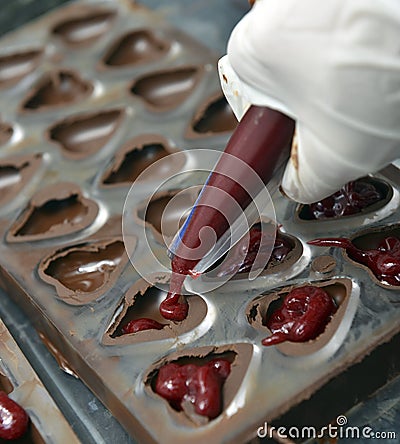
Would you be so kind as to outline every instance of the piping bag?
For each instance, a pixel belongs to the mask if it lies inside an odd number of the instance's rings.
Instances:
[[[252,204],[261,191],[272,181],[289,157],[295,126],[295,121],[282,113],[271,108],[252,105],[248,109],[233,133],[223,153],[209,176],[184,224],[175,237],[169,249],[172,271],[169,294],[160,305],[160,312],[164,318],[177,321],[185,319],[188,311],[188,305],[185,298],[181,293],[184,280],[188,275],[195,277],[202,273],[227,252],[232,245],[248,231],[248,221],[255,222],[252,218],[257,212]]]

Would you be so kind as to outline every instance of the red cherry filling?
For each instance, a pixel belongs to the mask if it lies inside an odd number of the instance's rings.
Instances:
[[[266,346],[273,345],[286,341],[297,342],[305,342],[315,338],[324,331],[326,326],[336,309],[334,302],[331,296],[321,288],[310,285],[293,289],[286,295],[280,308],[274,312],[266,321],[266,325],[272,333],[272,335],[262,340],[262,344]]]
[[[6,440],[14,440],[22,437],[27,431],[29,421],[29,417],[23,408],[17,403],[7,396],[6,392],[0,391],[0,438]]]
[[[327,238],[315,239],[308,242],[311,245],[326,247],[335,247],[344,248],[349,257],[353,260],[368,267],[379,281],[385,284],[395,286],[400,286],[400,239],[393,236],[388,236],[381,240],[375,249],[368,249],[364,250],[356,247],[349,239],[343,238]]]
[[[224,264],[222,270],[217,274],[220,276],[237,273],[248,273],[254,265],[256,269],[265,268],[273,261],[278,262],[282,262],[293,248],[289,241],[278,232],[274,239],[268,231],[263,231],[260,222],[251,227],[248,235],[244,237],[238,242],[234,246]]]
[[[170,288],[167,296],[161,303],[159,307],[160,314],[166,319],[174,321],[182,321],[186,318],[188,314],[188,310],[189,306],[184,295],[181,295],[181,292],[184,280],[186,276],[177,272],[173,272],[171,276],[170,284]]]
[[[129,321],[122,329],[122,333],[124,334],[128,334],[135,333],[141,331],[152,329],[160,330],[164,328],[165,325],[158,322],[152,319],[148,318],[140,318]]]
[[[156,393],[166,399],[175,410],[183,411],[183,403],[188,402],[193,404],[195,413],[213,419],[221,413],[222,409],[222,387],[230,372],[230,362],[225,359],[220,359],[216,358],[202,365],[190,364],[180,365],[176,363],[170,363],[166,364],[160,368],[156,378],[155,387]]]
[[[308,215],[307,219],[322,219],[333,218],[350,215],[357,214],[367,207],[381,200],[383,197],[373,184],[361,180],[350,182],[343,187],[338,191],[332,195],[318,202],[308,205]]]

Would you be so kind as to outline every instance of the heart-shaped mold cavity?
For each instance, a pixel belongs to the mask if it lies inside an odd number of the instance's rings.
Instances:
[[[185,220],[196,199],[201,188],[200,186],[196,186],[183,190],[173,190],[154,194],[150,200],[139,205],[135,209],[134,214],[134,218],[137,223],[144,225],[150,228],[156,241],[163,245],[170,242],[177,232],[179,228]]]
[[[18,83],[25,77],[36,69],[41,60],[43,53],[42,49],[34,49],[32,50],[22,51],[0,56],[0,88],[8,88]]]
[[[237,127],[238,122],[231,108],[223,95],[219,94],[211,97],[200,106],[189,125],[185,135],[186,138],[192,138],[201,137],[223,133],[228,133],[233,131]]]
[[[107,52],[104,58],[104,64],[113,67],[123,67],[129,65],[135,65],[147,63],[161,59],[169,50],[171,45],[164,37],[162,38],[158,37],[154,32],[146,29],[138,29],[123,36],[116,42],[115,42]]]
[[[41,261],[38,267],[38,273],[41,279],[55,287],[58,297],[68,304],[75,305],[85,304],[97,299],[108,290],[113,287],[128,260],[124,244],[121,238],[109,238],[107,239],[78,245],[74,245],[58,250]]]
[[[103,337],[103,341],[104,345],[123,344],[152,341],[170,338],[176,338],[181,335],[192,330],[201,323],[207,313],[207,305],[201,297],[196,295],[191,295],[187,300],[189,307],[189,312],[187,317],[184,321],[175,323],[167,320],[161,316],[159,309],[159,305],[165,298],[168,292],[168,288],[169,274],[158,274],[151,277],[152,285],[147,280],[141,279],[136,282],[127,292],[122,303],[118,308],[112,319],[110,326]],[[143,322],[139,327],[137,321],[144,319],[156,322],[161,327],[160,329],[152,328],[145,329],[132,333],[132,328],[143,328]],[[153,327],[148,322],[145,327]]]
[[[262,295],[253,300],[248,306],[246,310],[246,315],[249,323],[255,328],[264,332],[269,332],[267,325],[272,314],[280,309],[285,298],[292,290],[307,287],[311,287],[324,290],[333,301],[336,307],[336,311],[327,318],[325,329],[315,338],[304,342],[292,342],[286,341],[275,345],[283,354],[291,356],[300,356],[309,355],[318,352],[329,343],[337,331],[342,322],[347,309],[352,291],[353,285],[351,280],[347,278],[335,278],[330,280],[309,282],[298,285],[287,286]],[[301,303],[297,301],[297,306]],[[300,306],[295,308],[300,310]]]
[[[147,107],[152,111],[168,111],[178,107],[190,96],[197,86],[202,76],[202,71],[199,67],[193,66],[185,66],[147,74],[136,79],[131,86],[130,90],[132,94],[142,99]]]
[[[0,146],[6,144],[11,138],[14,132],[13,126],[9,124],[0,120]]]
[[[16,197],[35,175],[43,163],[43,158],[42,154],[37,154],[33,155],[24,155],[11,157],[0,160],[0,206],[2,207],[14,200]]]
[[[99,208],[96,202],[85,197],[82,193],[79,187],[75,184],[66,182],[53,184],[41,190],[33,196],[28,206],[10,228],[6,238],[8,242],[21,242],[48,239],[77,232],[89,226],[94,221],[98,214]]]
[[[336,247],[344,249],[344,257],[352,263],[357,266],[367,270],[370,276],[375,283],[385,288],[393,290],[398,290],[400,286],[400,225],[396,224],[390,226],[374,228],[356,233],[350,238],[321,238],[312,240],[307,243],[315,246],[328,247]]]
[[[53,141],[59,144],[62,149],[65,156],[74,159],[80,159],[85,158],[94,154],[104,147],[114,135],[121,124],[124,116],[124,111],[120,109],[100,111],[93,113],[70,116],[52,126],[48,131],[48,137]]]
[[[229,420],[224,413],[233,400],[245,377],[253,352],[253,345],[246,343],[238,343],[224,346],[208,346],[176,352],[162,359],[153,365],[145,376],[144,380],[146,392],[152,397],[164,401],[174,419],[182,425],[195,427],[204,426],[217,417],[219,421]],[[195,389],[189,398],[186,394],[186,388],[192,385],[190,376],[204,383],[204,393]],[[164,389],[170,387],[168,383],[169,379],[183,389],[178,396],[172,396],[167,401],[166,397],[171,394],[169,389],[167,394]],[[219,378],[214,378],[213,371],[209,367],[214,365],[217,360],[221,363],[217,366],[222,370],[228,370]],[[205,408],[197,409],[203,398],[205,402]],[[211,397],[204,396],[207,392]],[[211,389],[208,384],[214,385]],[[202,410],[199,414],[198,410]]]
[[[102,11],[88,11],[84,12],[79,16],[70,18],[60,22],[54,26],[51,32],[62,40],[65,44],[74,46],[79,45],[86,45],[91,44],[106,33],[109,30],[116,15],[114,11],[106,10]]]
[[[231,250],[210,270],[206,273],[209,278],[223,277],[229,275],[234,275],[232,279],[246,279],[250,271],[255,271],[262,267],[257,267],[257,262],[265,269],[260,275],[266,275],[282,273],[292,268],[297,261],[302,257],[303,251],[302,243],[294,236],[284,233],[277,229],[275,224],[264,221],[255,224],[250,228],[249,233],[233,246]],[[263,249],[268,255],[269,251],[271,254],[267,262],[262,255]],[[271,251],[271,244],[273,241],[273,246]]]
[[[321,221],[341,218],[345,218],[356,215],[374,212],[386,205],[391,199],[393,195],[393,189],[388,183],[380,179],[369,177],[365,177],[348,183],[337,192],[321,201],[311,204],[303,204],[298,207],[296,211],[296,217],[301,220],[306,221]]]
[[[164,137],[154,134],[146,134],[134,138],[128,141],[117,153],[111,165],[103,174],[101,180],[102,185],[107,186],[118,186],[130,184],[137,180],[141,182],[154,180],[163,177],[170,177],[179,172],[183,168],[185,161],[185,157],[184,153],[177,154],[168,158],[168,155],[175,151]],[[155,167],[144,172],[148,167],[161,159],[164,161],[158,163],[158,167]]]
[[[87,97],[93,90],[91,83],[81,78],[77,72],[65,70],[48,73],[42,77],[38,84],[24,101],[22,107],[23,111],[42,111],[51,108],[69,105],[80,101]]]

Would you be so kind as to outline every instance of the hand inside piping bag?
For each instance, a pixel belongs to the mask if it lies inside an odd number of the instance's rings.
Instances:
[[[232,232],[228,231],[237,221],[238,213],[249,205],[248,182],[246,168],[232,162],[231,155],[255,171],[264,185],[270,183],[284,161],[285,169],[281,183],[283,192],[291,199],[304,203],[311,203],[324,198],[335,192],[348,182],[378,170],[400,157],[400,68],[398,31],[400,23],[400,7],[397,0],[382,0],[365,4],[364,0],[349,2],[334,0],[322,8],[318,0],[257,0],[252,8],[235,27],[229,40],[227,54],[219,62],[219,71],[222,88],[229,103],[240,123],[210,176],[185,224],[177,235],[171,247],[173,276],[168,301],[176,303],[185,277],[203,272],[232,246]],[[251,184],[250,200],[258,191],[256,181]],[[296,140],[288,157],[294,130],[296,121]],[[233,197],[238,206],[231,202],[229,197]]]

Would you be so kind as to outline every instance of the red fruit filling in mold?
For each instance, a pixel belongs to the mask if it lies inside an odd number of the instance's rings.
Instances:
[[[189,403],[193,404],[195,413],[212,419],[216,418],[222,411],[222,387],[231,370],[231,365],[228,360],[216,358],[202,365],[197,365],[192,363],[181,365],[174,363],[169,363],[162,366],[159,370],[155,384],[155,392],[166,399],[175,410],[182,411],[184,408],[183,403]]]
[[[331,296],[321,288],[310,285],[292,289],[285,297],[281,307],[272,313],[266,322],[266,326],[270,329],[272,335],[262,340],[263,345],[268,346],[278,344],[285,341],[298,342],[305,342],[314,339],[323,332],[326,326],[336,309],[334,302]]]
[[[26,412],[19,404],[14,401],[4,392],[0,390],[0,438],[6,440],[14,440],[22,437],[27,431],[29,422],[29,418]]]
[[[174,321],[182,321],[186,318],[188,314],[189,306],[187,301],[184,295],[181,295],[182,286],[186,276],[182,274],[172,272],[169,291],[167,296],[161,303],[159,307],[160,314],[166,319]]]
[[[359,213],[364,209],[384,198],[374,185],[365,181],[359,180],[350,182],[343,187],[338,191],[332,195],[318,202],[313,203],[308,206],[309,213],[308,216],[309,219],[325,219],[351,215]]]
[[[163,329],[165,325],[158,322],[152,319],[148,318],[140,318],[129,321],[122,329],[122,333],[125,334],[138,333],[136,332],[153,329],[159,330]]]
[[[256,262],[257,265],[261,261],[266,258],[266,254],[270,254],[268,262],[260,264],[265,268],[270,261],[282,262],[293,249],[293,245],[278,232],[274,239],[270,233],[262,230],[261,223],[256,223],[249,231],[249,236],[244,237],[232,248],[229,259],[224,263],[223,268],[217,275],[221,276],[234,273],[248,273]],[[270,250],[272,241],[274,244],[271,253]],[[243,256],[245,256],[242,261]]]
[[[400,238],[393,236],[388,236],[381,240],[375,249],[361,249],[355,246],[350,239],[344,238],[325,238],[315,239],[308,242],[311,245],[325,247],[335,247],[344,248],[349,258],[368,267],[380,282],[389,285],[396,286],[400,286]]]

